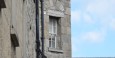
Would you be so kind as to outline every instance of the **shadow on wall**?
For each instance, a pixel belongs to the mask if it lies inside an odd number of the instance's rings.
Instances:
[[[1,6],[0,8],[0,18],[1,16]]]

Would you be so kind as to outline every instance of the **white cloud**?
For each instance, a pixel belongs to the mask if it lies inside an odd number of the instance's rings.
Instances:
[[[94,23],[94,22],[90,15],[86,13],[84,13],[83,18],[83,20],[87,23]]]
[[[71,15],[72,22],[76,22],[75,23],[79,21],[80,19],[81,14],[80,11],[76,10],[77,11],[73,11],[72,10]]]
[[[113,18],[109,17],[105,17],[107,18],[104,18],[98,21],[100,21],[101,22],[100,27],[101,25],[103,29],[109,30],[113,30],[114,32],[115,28],[115,18],[111,17]]]
[[[91,1],[91,2],[87,4],[86,9],[84,12],[87,13],[87,12],[91,14],[96,16],[97,17],[99,18],[94,20],[97,21],[95,20],[99,21],[96,23],[100,23],[100,26],[105,27],[103,28],[115,30],[115,19],[114,19],[110,17],[114,17],[115,13],[115,9],[114,4],[115,6],[115,0],[93,0],[95,1]]]
[[[113,15],[115,15],[115,9],[114,4],[115,6],[115,0],[95,0],[91,1],[93,0],[88,0],[88,2],[86,4],[84,3],[84,2],[79,5],[78,6],[82,5],[81,4],[84,4],[85,4],[83,7],[83,5],[82,6],[82,8],[78,10],[77,9],[71,12],[72,17],[71,15],[72,23],[74,23],[79,22],[81,19],[82,16],[84,22],[85,21],[87,23],[94,23],[98,24],[100,29],[102,29],[104,30],[98,31],[93,31],[84,33],[86,32],[83,33],[85,34],[81,34],[80,38],[86,40],[86,41],[95,42],[102,42],[104,40],[106,33],[108,30],[109,29],[115,30],[115,19]],[[96,18],[97,16],[96,20],[93,16],[92,18],[93,14]],[[74,2],[78,0],[73,0]],[[75,44],[77,43],[72,43]],[[101,28],[100,27],[101,25]]]
[[[114,12],[114,8],[115,9],[113,5],[115,5],[115,0],[114,1],[112,0],[95,0],[91,2],[87,5],[86,11],[90,12],[91,13],[95,13],[99,15],[104,15],[111,12]]]
[[[86,32],[87,30],[86,28],[86,31],[79,32],[82,34],[78,35],[78,37],[74,38],[71,39],[73,39],[73,43],[71,44],[75,44],[73,46],[73,52],[75,49],[80,50],[80,46],[79,45],[83,44],[84,41],[94,43],[100,43],[104,42],[105,39],[106,41],[106,36],[110,36],[106,33],[110,30],[113,30],[114,32],[115,28],[115,0],[88,0],[86,1],[88,2],[83,2],[87,0],[80,0],[78,0],[82,2],[80,2],[80,4],[75,5],[78,6],[79,6],[79,10],[77,9],[73,11],[72,10],[71,16],[72,14],[72,21],[76,21],[75,23],[80,21],[78,20],[82,20],[83,17],[83,21],[86,23],[95,23],[97,24],[96,27],[93,28],[97,28],[100,30]],[[77,1],[77,0],[73,0],[75,4],[75,1]],[[81,25],[83,22],[80,22]],[[81,26],[83,26],[82,24]],[[84,28],[83,30],[85,30]],[[75,40],[76,39],[78,40]],[[79,43],[76,43],[77,42]]]
[[[111,27],[114,31],[115,29],[115,19],[112,19],[110,22],[110,29]]]
[[[87,11],[91,12],[95,12],[95,11],[100,13],[101,12],[105,10],[106,10],[106,6],[102,6],[106,4],[101,3],[103,4],[100,3],[102,2],[96,2],[98,3],[94,2],[96,3],[92,2],[94,3],[89,3],[87,9]],[[103,8],[104,8],[104,9],[103,10]]]
[[[91,31],[93,32],[87,32],[83,34],[82,33],[81,39],[85,40],[86,41],[95,43],[99,43],[103,41],[104,41],[105,34],[101,32]]]
[[[114,4],[115,6],[115,0],[95,0],[91,1],[93,0],[87,0],[89,1],[85,3],[84,0],[81,2],[80,1],[81,4],[77,6],[81,6],[81,10],[77,10],[77,9],[71,12],[72,17],[71,17],[73,22],[76,22],[74,23],[79,22],[81,15],[81,14],[85,14],[82,16],[84,17],[84,21],[87,23],[93,23],[97,20],[104,21],[102,23],[106,21],[107,20],[112,20],[108,17],[111,15],[115,15],[115,9]],[[88,15],[90,14],[86,14],[89,13],[92,15],[92,14],[96,14],[98,18],[99,19],[93,19],[92,16]],[[74,2],[78,2],[78,0],[71,0]],[[81,5],[82,3],[82,7]],[[106,23],[105,25],[107,25]]]

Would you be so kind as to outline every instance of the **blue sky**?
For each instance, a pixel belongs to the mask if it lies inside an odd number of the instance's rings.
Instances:
[[[71,0],[71,19],[72,35],[72,56],[75,57],[102,57],[100,56],[105,57],[115,57],[115,0]]]

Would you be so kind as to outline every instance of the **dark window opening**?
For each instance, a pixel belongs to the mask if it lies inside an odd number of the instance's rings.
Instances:
[[[19,45],[18,37],[14,28],[12,24],[11,27],[11,35],[10,33],[11,39],[15,47],[18,47]]]
[[[6,8],[5,1],[4,0],[0,0],[0,10],[2,8]]]

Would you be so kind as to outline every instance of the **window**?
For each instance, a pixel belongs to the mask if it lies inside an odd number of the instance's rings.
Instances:
[[[56,48],[56,44],[57,36],[57,25],[58,19],[54,17],[50,17],[49,22],[49,47],[54,48]]]
[[[5,1],[4,0],[0,0],[0,8],[6,8]]]
[[[61,21],[59,17],[54,17],[50,16],[49,19],[49,49],[48,49],[50,52],[63,53],[62,49],[62,45],[61,34]]]

